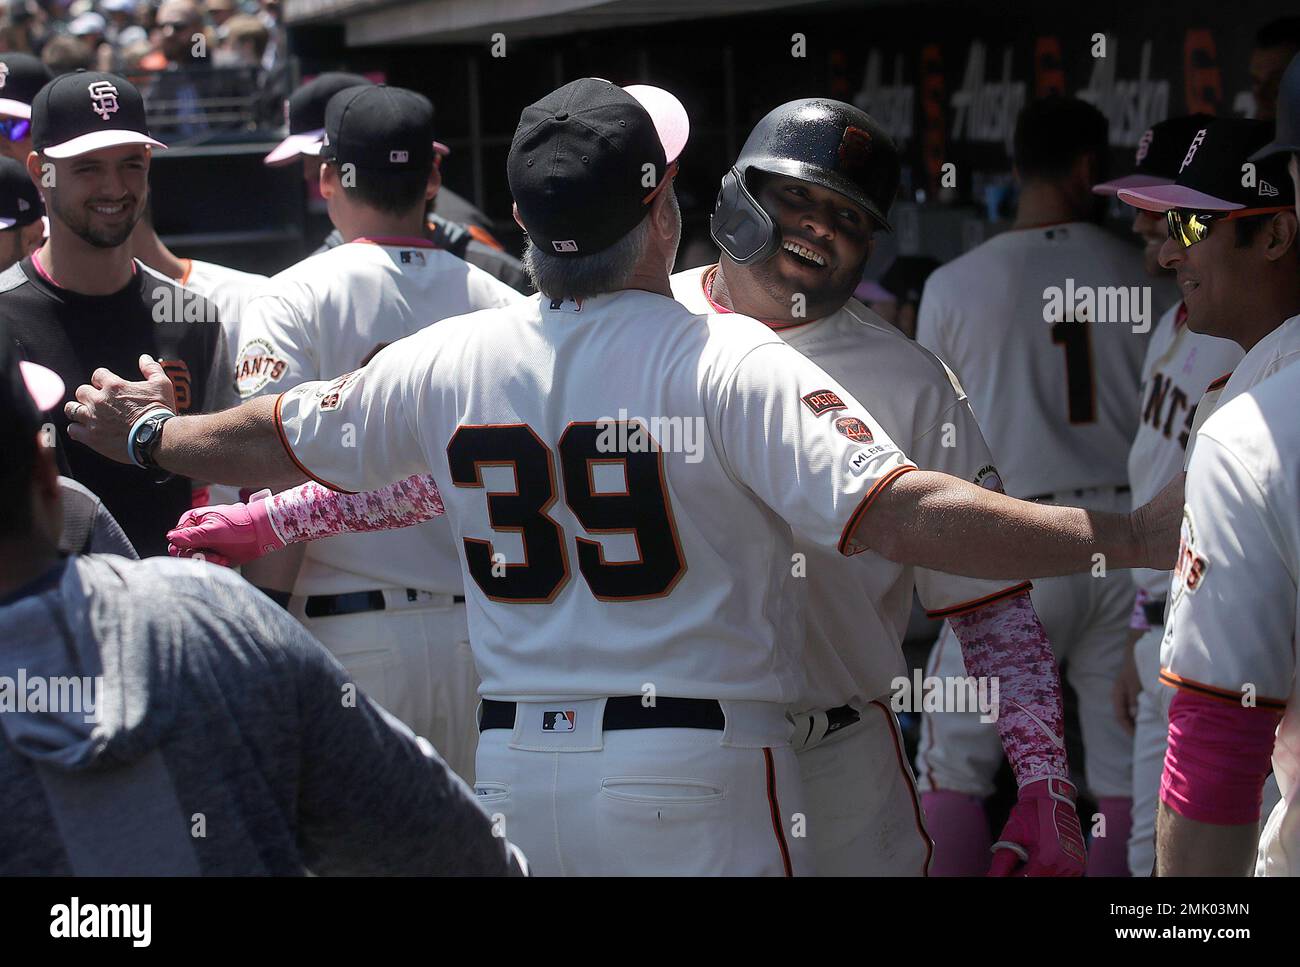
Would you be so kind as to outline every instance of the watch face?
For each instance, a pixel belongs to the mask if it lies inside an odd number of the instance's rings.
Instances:
[[[151,420],[144,425],[137,436],[137,440],[140,445],[146,446],[152,443],[158,432],[159,426],[157,422]]]

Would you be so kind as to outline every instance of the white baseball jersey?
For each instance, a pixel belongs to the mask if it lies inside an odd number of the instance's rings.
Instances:
[[[515,302],[523,297],[483,271],[420,239],[349,242],[306,259],[274,276],[244,308],[235,372],[236,386],[242,398],[275,393],[302,382],[331,378],[358,369],[382,347],[446,318]],[[308,543],[295,586],[298,595],[336,594],[394,586],[449,594],[462,594],[461,573],[448,522],[441,518],[397,531],[348,534]],[[349,430],[341,425],[332,445],[350,446]],[[361,422],[352,433],[360,435]]]
[[[1210,385],[1197,408],[1186,460],[1188,466],[1201,427],[1220,408],[1274,374],[1300,359],[1300,315],[1288,319],[1254,345],[1231,371],[1226,380],[1221,378]]]
[[[1162,682],[1200,694],[1240,704],[1248,695],[1258,708],[1285,710],[1274,746],[1273,763],[1282,798],[1264,828],[1257,871],[1271,876],[1300,874],[1300,810],[1295,809],[1300,771],[1300,705],[1297,701],[1296,649],[1300,636],[1300,426],[1295,417],[1296,400],[1300,397],[1300,367],[1292,367],[1222,405],[1204,425],[1190,466],[1182,534],[1162,652]]]
[[[942,617],[1030,586],[954,576],[897,564],[871,551],[848,558],[796,532],[795,548],[805,559],[807,604],[804,634],[807,689],[793,705],[793,712],[831,708],[850,703],[865,703],[891,692],[893,678],[909,674],[901,646],[910,615],[914,585],[931,616]],[[1000,480],[979,427],[959,385],[940,360],[853,299],[830,316],[806,323],[771,327],[788,344],[820,366],[872,413],[891,438],[920,468],[945,472],[993,489],[1000,489]],[[714,267],[706,266],[677,273],[672,280],[675,298],[693,312],[727,312],[708,298]]]
[[[754,319],[694,314],[667,296],[627,289],[576,304],[537,298],[443,322],[382,351],[366,368],[329,383],[307,383],[280,396],[277,421],[293,458],[324,484],[354,491],[373,489],[415,473],[432,473],[445,501],[465,571],[471,639],[485,697],[520,701],[637,694],[790,703],[800,692],[801,616],[791,528],[818,544],[851,553],[861,549],[851,536],[882,486],[912,466],[870,414],[837,382]],[[337,443],[346,425],[357,427],[354,448]]]
[[[241,271],[213,263],[195,259],[181,259],[187,266],[186,274],[177,282],[183,287],[199,293],[213,303],[217,308],[230,352],[232,365],[240,344],[239,325],[246,304],[267,280],[266,276]]]
[[[917,339],[957,372],[996,459],[1008,494],[1030,497],[1083,488],[1125,485],[1125,457],[1137,428],[1136,398],[1148,334],[1135,333],[1134,305],[1149,304],[1148,328],[1171,300],[1171,287],[1165,279],[1155,284],[1144,272],[1140,252],[1091,223],[1072,223],[1004,232],[933,272],[927,281],[918,313]]]
[[[1132,505],[1135,509],[1149,502],[1183,469],[1194,416],[1203,392],[1215,379],[1232,371],[1244,354],[1240,346],[1230,340],[1196,333],[1186,328],[1186,311],[1180,300],[1163,315],[1153,331],[1143,364],[1139,426],[1128,455],[1128,477],[1132,490]],[[1160,598],[1167,594],[1169,572],[1142,568],[1130,571],[1136,586]]]

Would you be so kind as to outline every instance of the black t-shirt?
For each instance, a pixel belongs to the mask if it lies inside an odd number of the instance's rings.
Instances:
[[[140,380],[138,357],[147,353],[160,361],[172,379],[180,412],[207,412],[236,403],[221,326],[212,304],[138,262],[132,279],[121,291],[105,296],[87,296],[51,285],[41,276],[28,257],[0,274],[0,314],[30,360],[54,370],[66,383],[65,403],[100,365],[130,381]],[[191,481],[178,476],[159,482],[159,476],[131,465],[115,462],[68,438],[62,405],[48,416],[58,430],[60,463],[64,473],[98,495],[142,556],[166,554],[166,532],[192,504]]]

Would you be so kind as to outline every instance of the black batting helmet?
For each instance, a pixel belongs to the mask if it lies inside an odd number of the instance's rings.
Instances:
[[[739,158],[723,179],[710,224],[711,236],[733,261],[746,265],[770,257],[781,246],[780,231],[769,214],[758,204],[746,179],[751,168],[804,180],[844,195],[869,213],[885,230],[892,230],[886,217],[900,180],[900,158],[894,142],[873,118],[851,104],[827,98],[809,98],[789,102],[774,109],[758,122],[742,148]]]

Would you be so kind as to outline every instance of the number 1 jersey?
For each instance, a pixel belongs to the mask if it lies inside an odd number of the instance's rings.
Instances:
[[[1150,329],[1175,296],[1167,280],[1153,280],[1144,273],[1140,251],[1103,230],[1088,223],[1069,223],[1004,232],[935,271],[928,279],[918,312],[917,340],[953,368],[966,392],[1010,495],[1023,498],[1081,488],[1124,485],[1127,481],[1127,454],[1138,425],[1141,370]],[[1147,312],[1144,333],[1137,315]]]
[[[912,466],[867,411],[823,371],[752,318],[694,314],[667,296],[631,289],[575,303],[536,298],[442,322],[385,348],[365,368],[332,381],[303,384],[278,398],[277,419],[286,447],[305,472],[335,489],[370,490],[417,473],[431,473],[442,493],[465,573],[471,637],[485,697],[509,700],[628,695],[790,702],[800,693],[802,571],[793,555],[791,529],[848,555],[860,550],[850,535],[883,485]]]

